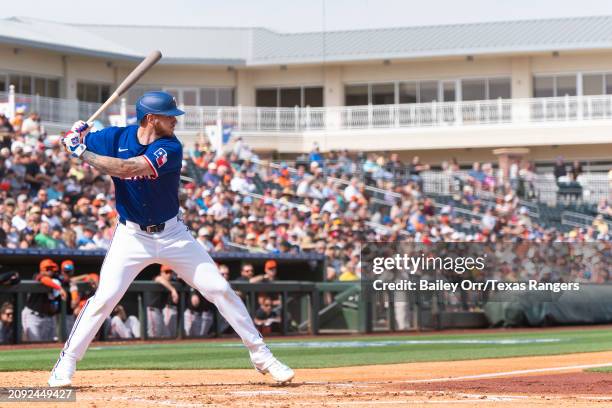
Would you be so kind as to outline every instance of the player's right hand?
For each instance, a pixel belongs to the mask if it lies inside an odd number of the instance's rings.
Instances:
[[[66,134],[66,136],[62,139],[62,143],[67,151],[71,154],[72,157],[79,158],[83,154],[86,149],[86,145],[82,143],[82,140],[78,133],[75,133],[71,131]]]
[[[178,304],[179,300],[179,296],[177,291],[175,290],[171,291],[172,303],[177,304]]]

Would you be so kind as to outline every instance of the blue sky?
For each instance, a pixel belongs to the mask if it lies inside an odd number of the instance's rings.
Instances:
[[[178,0],[174,2],[166,0],[106,0],[102,2],[65,0],[20,0],[2,3],[0,17],[23,16],[66,22],[77,21],[81,23],[91,22],[98,24],[220,26],[260,26],[283,32],[335,30],[492,21],[541,18],[605,15],[612,15],[612,0],[456,0],[307,0]]]

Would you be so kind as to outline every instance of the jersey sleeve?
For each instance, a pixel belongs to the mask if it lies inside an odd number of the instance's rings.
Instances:
[[[116,137],[119,132],[117,127],[109,127],[96,132],[91,132],[87,134],[84,140],[84,144],[87,146],[87,150],[99,155],[115,157],[115,151],[114,146]]]
[[[145,158],[151,167],[156,177],[173,172],[180,172],[182,165],[182,147],[178,139],[174,138],[170,139],[160,139],[149,146],[144,155]]]

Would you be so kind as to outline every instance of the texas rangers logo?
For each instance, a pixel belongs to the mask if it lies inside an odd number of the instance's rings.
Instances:
[[[156,163],[158,167],[158,168],[164,165],[168,161],[167,152],[162,148],[158,148],[154,153],[154,155],[156,159]]]

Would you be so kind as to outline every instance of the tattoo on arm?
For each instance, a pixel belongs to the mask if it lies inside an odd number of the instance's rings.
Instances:
[[[121,178],[128,178],[140,176],[148,176],[153,175],[152,169],[144,157],[140,156],[127,159],[122,159],[99,155],[89,151],[85,151],[82,156],[83,160],[100,171],[111,176]]]

